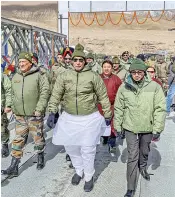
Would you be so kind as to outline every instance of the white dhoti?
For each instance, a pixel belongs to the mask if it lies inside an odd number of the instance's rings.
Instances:
[[[75,115],[71,115],[65,112],[63,112],[59,118],[55,128],[54,130],[52,142],[56,145],[64,145],[66,150],[66,153],[70,156],[72,163],[75,168],[77,174],[82,177],[84,172],[85,178],[85,182],[90,181],[95,172],[94,165],[95,156],[96,152],[96,146],[100,141],[100,137],[103,136],[105,129],[106,129],[104,117],[97,111],[89,115],[83,116]]]
[[[69,114],[64,111],[59,118],[56,125],[54,129],[52,143],[56,145],[61,145],[68,146],[72,145],[83,146],[91,146],[96,145],[100,142],[100,137],[104,134],[106,127],[104,118],[98,111],[93,113],[89,115],[82,116]]]

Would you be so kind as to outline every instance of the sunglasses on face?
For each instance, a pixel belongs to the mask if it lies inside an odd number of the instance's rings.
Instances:
[[[84,59],[80,58],[82,59],[78,59],[76,58],[72,60],[75,62],[77,62],[78,61],[82,63],[83,61],[84,63]]]
[[[139,74],[137,75],[141,75],[145,72],[141,71],[137,71],[139,72],[133,71],[131,71],[131,74],[134,75]]]
[[[123,57],[126,56],[128,57],[128,55],[126,54],[124,55],[123,56]]]
[[[148,73],[152,73],[152,74],[156,72],[154,71],[147,71]]]
[[[71,58],[64,58],[64,60],[71,60]]]

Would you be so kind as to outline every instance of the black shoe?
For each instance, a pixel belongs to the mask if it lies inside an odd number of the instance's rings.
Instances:
[[[103,140],[102,144],[105,145],[108,143],[108,137],[107,136],[103,136]]]
[[[2,157],[8,157],[9,155],[9,150],[8,145],[9,144],[6,143],[2,144],[2,148],[1,153]]]
[[[72,162],[69,164],[69,168],[74,169],[74,167],[72,163]]]
[[[20,162],[20,159],[18,158],[12,157],[11,164],[6,170],[1,170],[1,174],[4,175],[10,175],[10,178],[17,177],[18,175],[18,166]]]
[[[133,197],[134,195],[134,190],[127,190],[127,192],[124,197]]]
[[[73,177],[72,178],[72,182],[71,180],[72,185],[78,185],[80,183],[81,179],[81,177],[77,174],[75,173]]]
[[[142,176],[145,180],[150,181],[150,176],[147,171],[148,170],[144,169],[140,171],[140,172]]]
[[[67,153],[66,156],[66,161],[71,161],[70,157]]]
[[[115,154],[116,152],[116,146],[113,147],[109,145],[109,153],[111,153]]]
[[[92,176],[92,179],[90,181],[86,182],[85,181],[84,190],[85,192],[89,192],[93,189],[94,185],[94,181]]]
[[[40,153],[38,153],[37,169],[39,170],[43,169],[45,165],[44,162],[44,151]]]

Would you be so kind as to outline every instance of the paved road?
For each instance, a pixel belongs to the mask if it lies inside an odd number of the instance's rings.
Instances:
[[[2,185],[1,186],[1,193],[2,197],[70,197],[115,197],[123,197],[126,190],[126,166],[127,158],[126,143],[124,140],[123,145],[120,145],[115,155],[111,156],[108,152],[107,146],[98,145],[95,163],[96,168],[95,179],[95,186],[93,191],[89,193],[84,193],[83,188],[84,180],[77,186],[71,186],[71,178],[74,174],[74,170],[68,167],[69,163],[65,161],[65,154],[64,147],[60,146],[55,146],[51,143],[52,135],[52,131],[48,131],[46,127],[45,132],[47,145],[46,152],[46,167],[41,171],[36,171],[36,156],[33,152],[33,144],[31,138],[28,139],[28,143],[25,149],[25,153],[20,164],[20,176],[16,178],[4,180],[5,176],[1,176]],[[152,174],[150,183],[141,178],[139,178],[137,189],[135,197],[175,197],[175,120],[175,116],[174,119],[170,118],[166,120],[166,125],[160,141],[151,144],[151,151],[149,157],[149,172]],[[9,164],[11,159],[10,156],[7,158],[2,158],[2,169],[6,168]],[[10,132],[13,138],[14,129]]]

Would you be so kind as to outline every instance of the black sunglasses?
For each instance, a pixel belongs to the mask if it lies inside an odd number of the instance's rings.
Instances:
[[[84,59],[81,58],[81,59],[76,58],[72,60],[75,62],[77,62],[78,61],[82,63],[83,61],[84,63]]]
[[[133,75],[137,75],[135,74],[141,75],[145,72],[143,71],[137,71],[139,72],[135,71],[134,71],[129,72]]]
[[[149,73],[155,73],[155,71],[146,71]]]
[[[71,60],[71,58],[64,58],[64,60]]]

